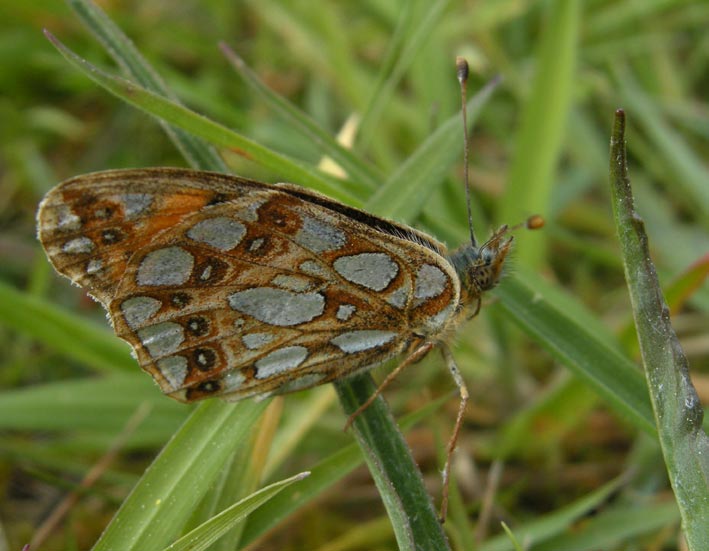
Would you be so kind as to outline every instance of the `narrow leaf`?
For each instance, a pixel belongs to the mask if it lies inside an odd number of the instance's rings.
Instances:
[[[660,442],[672,486],[679,506],[683,528],[689,548],[694,551],[709,549],[709,443],[709,439],[702,428],[703,409],[689,375],[689,365],[670,322],[669,309],[664,300],[654,265],[651,259],[643,221],[635,210],[628,172],[625,142],[625,113],[621,110],[617,110],[611,143],[610,178],[614,213],[640,348],[645,369]]]
[[[100,41],[111,56],[128,74],[147,89],[178,103],[177,97],[171,92],[156,71],[151,67],[132,42],[107,16],[95,3],[89,0],[69,0],[69,3],[88,28]],[[161,121],[163,128],[183,155],[194,168],[227,172],[227,167],[215,149],[196,136]]]
[[[521,124],[515,146],[515,155],[513,160],[500,216],[501,221],[514,223],[525,218],[531,213],[548,214],[556,167],[562,148],[573,93],[581,8],[579,0],[556,0],[547,4],[548,17],[537,58],[537,65],[530,95],[523,109]],[[538,265],[544,256],[544,231],[520,236],[517,257],[519,263],[530,267]]]
[[[358,415],[353,424],[355,435],[365,455],[365,460],[374,479],[392,524],[400,550],[431,549],[442,550],[450,548],[424,485],[422,476],[403,437],[382,398],[378,397],[365,411]],[[347,385],[336,382],[335,386],[346,413],[351,415],[377,389],[369,373],[347,379]]]
[[[166,548],[165,551],[203,551],[253,511],[271,499],[288,486],[305,478],[311,473],[304,472],[289,478],[272,484],[261,489],[228,508],[193,530]]]

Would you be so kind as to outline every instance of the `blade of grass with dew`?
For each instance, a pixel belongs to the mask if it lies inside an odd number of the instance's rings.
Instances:
[[[203,551],[207,548],[253,511],[267,502],[287,487],[306,478],[311,473],[305,472],[266,486],[216,515],[175,542],[164,549],[164,551]]]
[[[128,346],[106,329],[101,329],[94,323],[60,308],[42,299],[17,290],[0,281],[0,321],[4,326],[9,327],[40,342],[57,351],[64,356],[75,360],[96,371],[117,372],[134,370],[136,366],[135,361],[130,356]]]
[[[400,220],[413,220],[419,215],[430,196],[443,181],[444,177],[462,154],[462,143],[460,129],[462,124],[460,112],[447,120],[427,139],[419,147],[401,166],[371,197],[367,202],[367,209],[383,217]],[[473,124],[485,104],[497,86],[497,81],[493,81],[480,90],[468,103],[469,124]]]
[[[315,169],[271,150],[209,119],[127,80],[106,73],[84,60],[69,49],[46,30],[47,37],[63,56],[95,82],[116,96],[147,113],[172,124],[217,145],[234,150],[249,159],[273,170],[285,178],[313,188],[334,198],[357,207],[358,201],[344,190],[340,182],[323,174],[318,174]]]
[[[210,488],[236,447],[244,444],[245,436],[265,407],[267,402],[243,401],[233,404],[210,400],[200,405],[168,443],[142,477],[95,545],[92,551],[106,551],[116,549],[124,551],[148,551],[161,549],[173,541],[189,518],[195,505]]]
[[[610,177],[613,208],[637,332],[660,442],[669,476],[681,514],[683,530],[690,550],[699,551],[709,548],[709,444],[709,438],[702,428],[703,409],[689,375],[689,365],[670,322],[669,310],[664,300],[655,269],[651,259],[643,222],[635,210],[628,172],[625,142],[625,113],[619,109],[616,114],[611,143]]]
[[[102,44],[106,50],[124,70],[147,89],[178,103],[176,96],[171,92],[157,72],[149,65],[131,41],[96,4],[88,0],[69,0],[69,4],[85,25]],[[194,168],[224,172],[228,171],[227,167],[216,151],[198,137],[161,121],[160,123],[177,148]]]
[[[332,159],[347,173],[349,178],[371,190],[377,187],[384,178],[378,170],[339,144],[331,135],[309,116],[294,105],[273,91],[249,68],[241,57],[225,43],[220,43],[220,49],[234,69],[251,88],[257,93],[259,98],[264,101],[289,124],[291,128],[299,130],[304,137],[316,143],[323,155]]]
[[[515,152],[498,219],[512,223],[525,219],[531,212],[544,215],[548,212],[556,168],[562,149],[574,88],[581,5],[578,0],[556,0],[547,4],[548,17],[537,58],[537,65],[530,95],[523,108],[520,126],[515,145]],[[516,259],[519,264],[529,267],[538,266],[544,257],[546,237],[543,232],[530,232],[526,235],[519,234]]]

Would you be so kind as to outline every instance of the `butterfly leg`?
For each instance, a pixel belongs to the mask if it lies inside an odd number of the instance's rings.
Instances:
[[[448,442],[445,465],[443,470],[442,491],[442,498],[440,516],[440,521],[445,522],[447,512],[449,492],[450,474],[452,455],[456,448],[457,441],[462,424],[466,407],[469,397],[469,393],[454,359],[453,355],[447,345],[441,343],[440,347],[444,360],[450,372],[459,391],[460,399],[459,407],[456,421],[453,432]]]
[[[343,430],[347,431],[354,421],[362,412],[368,408],[371,404],[394,379],[407,367],[423,358],[435,345],[433,342],[425,342],[407,357],[391,372],[387,376],[372,395],[353,413],[349,417]]]

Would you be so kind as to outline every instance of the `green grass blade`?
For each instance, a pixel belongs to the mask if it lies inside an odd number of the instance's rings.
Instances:
[[[353,424],[355,435],[365,456],[365,460],[374,479],[392,524],[400,550],[429,549],[443,550],[449,548],[446,538],[423,483],[423,479],[407,445],[382,398],[378,397],[369,407],[356,418]],[[347,384],[334,383],[346,413],[351,414],[374,393],[376,387],[369,373],[348,379]]]
[[[499,219],[512,224],[524,219],[531,213],[547,214],[549,208],[557,164],[561,153],[573,94],[581,9],[580,0],[557,0],[548,4],[547,12],[549,16],[540,47],[534,79],[530,96],[523,109],[520,127],[515,146],[515,151]],[[539,265],[544,255],[546,237],[542,231],[520,236],[517,257],[519,263],[530,267]]]
[[[543,518],[518,527],[512,530],[517,540],[525,542],[525,548],[537,549],[536,545],[532,548],[533,544],[537,544],[566,531],[580,518],[601,505],[623,484],[623,478],[617,478],[599,488],[593,492],[577,500],[571,504],[547,515]],[[480,547],[480,551],[505,551],[510,549],[510,542],[507,534],[502,534],[489,539]]]
[[[168,122],[219,146],[238,151],[247,158],[271,169],[286,178],[317,190],[335,198],[356,206],[358,201],[343,190],[342,185],[334,179],[320,175],[313,169],[304,164],[277,153],[233,131],[228,128],[127,80],[108,74],[89,63],[73,52],[47,31],[47,37],[63,56],[95,82],[126,102],[158,118]]]
[[[614,212],[639,343],[647,377],[660,442],[669,476],[681,514],[684,533],[690,550],[697,551],[709,549],[709,438],[702,428],[703,409],[689,375],[688,362],[670,323],[669,310],[664,300],[655,269],[651,259],[643,222],[635,210],[628,172],[625,144],[625,114],[619,110],[616,115],[611,144],[610,178]]]
[[[236,404],[228,404],[221,401],[211,400],[200,405],[165,447],[140,480],[94,547],[93,551],[105,551],[119,549],[123,551],[148,551],[162,549],[173,541],[179,534],[199,501],[206,493],[237,446],[243,445],[250,430],[268,402],[243,401]]]
[[[130,75],[147,89],[166,97],[177,103],[177,98],[171,92],[157,72],[153,70],[131,41],[107,16],[96,4],[88,0],[69,0],[69,3],[88,28],[100,41],[118,64]],[[227,172],[227,167],[214,148],[210,146],[197,137],[185,131],[162,122],[160,123],[183,155],[193,167],[208,170]]]
[[[266,103],[287,122],[290,128],[299,130],[305,138],[314,142],[324,155],[336,162],[348,175],[350,179],[364,185],[371,190],[379,185],[384,177],[376,168],[364,162],[350,151],[339,144],[331,135],[309,116],[269,88],[246,64],[243,59],[227,45],[222,43],[220,47],[224,55],[235,70],[252,89]]]
[[[216,515],[169,546],[164,551],[203,551],[207,548],[253,511],[271,499],[287,487],[306,478],[310,473],[304,472],[284,480],[266,486]]]
[[[643,376],[634,364],[613,345],[614,339],[590,314],[584,313],[580,305],[558,293],[541,279],[525,272],[524,279],[512,276],[505,279],[496,292],[506,313],[543,347],[599,393],[615,411],[632,422],[634,426],[652,435],[656,434],[651,409]]]
[[[82,317],[70,313],[44,300],[19,291],[0,281],[0,323],[49,346],[63,355],[82,363],[93,370],[110,372],[135,370],[135,361],[130,356],[128,345],[116,337],[107,329],[101,329],[94,323]]]
[[[17,390],[0,393],[0,428],[6,430],[67,431],[93,431],[113,433],[119,431],[139,403],[149,403],[151,408],[149,428],[160,432],[175,428],[188,414],[189,408],[172,400],[167,400],[149,378],[134,367],[134,373],[115,375],[99,378],[81,379],[43,384]],[[102,415],[95,415],[98,410]]]

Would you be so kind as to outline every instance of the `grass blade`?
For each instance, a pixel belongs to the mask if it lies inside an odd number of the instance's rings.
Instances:
[[[579,39],[580,2],[576,0],[558,0],[548,4],[549,18],[539,51],[538,64],[530,96],[524,107],[512,165],[499,219],[511,224],[524,219],[532,212],[544,215],[548,212],[556,167],[561,152],[574,86],[577,44]],[[519,263],[530,267],[538,265],[544,255],[544,232],[531,233],[527,235],[520,235],[517,256]]]
[[[176,96],[171,92],[157,72],[153,70],[131,41],[106,15],[95,3],[87,0],[69,0],[69,3],[88,28],[98,39],[121,67],[138,82],[148,89],[160,95],[170,98],[173,102],[178,103]],[[199,138],[181,129],[173,127],[165,122],[160,122],[164,129],[183,155],[193,167],[222,172],[227,172],[227,168],[222,159],[214,149]]]
[[[423,483],[423,479],[407,445],[382,398],[378,397],[371,405],[356,418],[353,424],[355,435],[364,453],[365,459],[381,496],[392,524],[400,550],[429,549],[443,550],[450,548]],[[365,374],[347,380],[347,384],[334,383],[346,413],[351,414],[373,394],[376,388],[370,374]]]
[[[501,305],[509,316],[556,358],[595,389],[619,414],[628,419],[637,427],[654,436],[655,432],[651,408],[642,375],[635,365],[612,344],[614,340],[597,320],[582,310],[580,305],[556,292],[539,278],[525,271],[523,279],[509,276],[497,290]]]
[[[93,551],[106,551],[116,549],[127,551],[148,551],[161,549],[173,541],[193,512],[195,505],[208,490],[237,446],[245,444],[246,436],[268,402],[243,401],[233,405],[214,400],[200,405],[165,447],[140,480],[94,547]]]
[[[216,515],[169,546],[164,551],[202,551],[206,549],[239,522],[246,518],[250,513],[271,499],[287,487],[306,478],[310,473],[304,472],[284,480],[266,486]]]
[[[106,329],[98,328],[96,324],[53,305],[47,301],[19,291],[0,281],[0,321],[4,326],[12,328],[45,344],[66,356],[84,364],[92,369],[110,372],[135,370],[135,362],[130,356],[128,346]],[[76,347],[77,341],[83,344]]]
[[[689,365],[669,320],[669,309],[665,303],[654,266],[651,259],[643,222],[635,210],[628,172],[625,144],[625,113],[617,110],[611,143],[610,177],[614,213],[637,332],[663,455],[682,518],[683,530],[690,550],[699,551],[709,548],[709,442],[709,438],[702,429],[703,409],[689,375]]]

